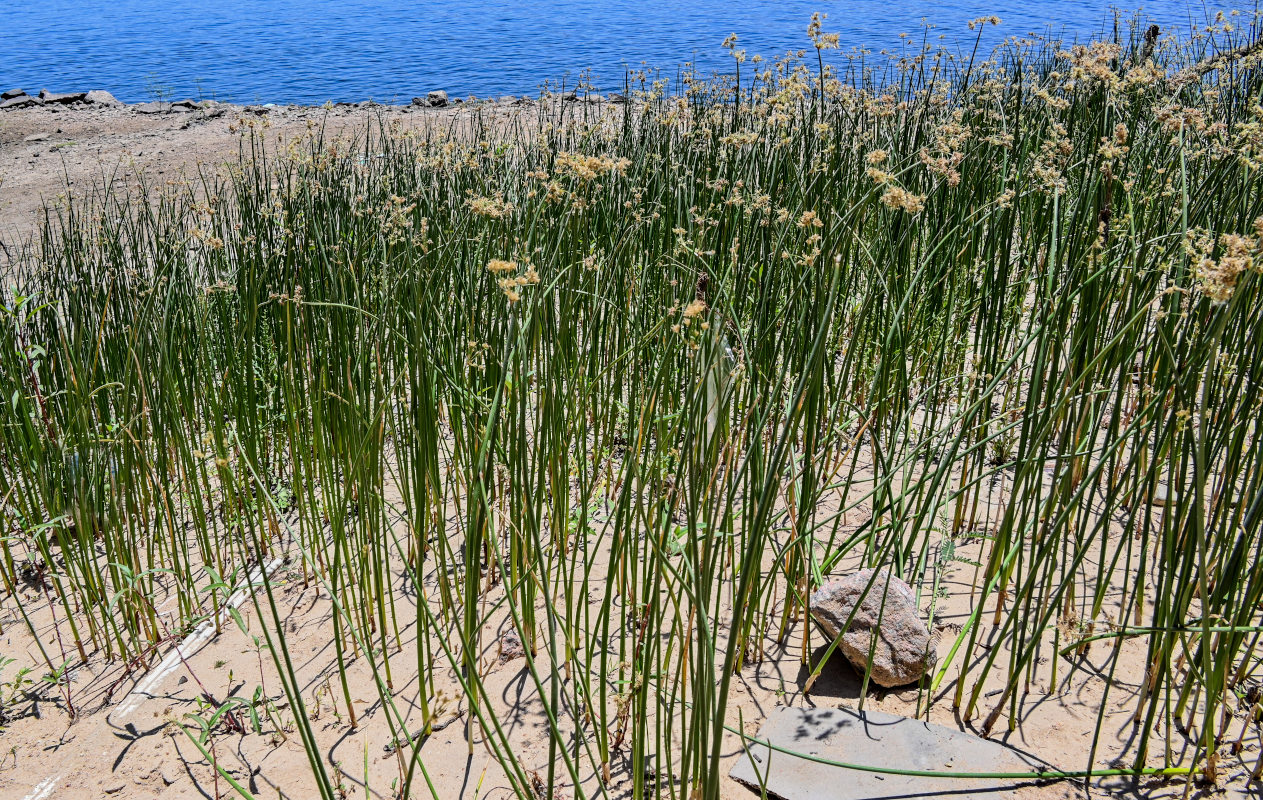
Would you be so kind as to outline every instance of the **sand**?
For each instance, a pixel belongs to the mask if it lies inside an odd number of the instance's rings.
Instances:
[[[256,691],[273,700],[278,720],[263,720],[263,732],[217,732],[214,755],[236,780],[262,798],[316,796],[309,763],[291,723],[292,716],[269,656],[258,648],[259,616],[249,586],[239,595],[246,633],[231,620],[204,630],[197,649],[176,653],[173,635],[146,665],[107,663],[99,652],[74,669],[69,689],[77,717],[69,719],[63,698],[51,686],[33,689],[38,697],[0,736],[0,798],[215,798],[235,795],[176,724],[199,709],[198,695],[251,698]],[[110,184],[157,191],[162,185],[236,160],[243,119],[267,120],[266,136],[291,139],[320,124],[333,133],[357,131],[378,120],[411,128],[458,123],[476,113],[502,118],[535,113],[533,106],[489,106],[478,108],[275,108],[259,114],[231,106],[215,117],[198,112],[143,115],[129,109],[26,109],[0,113],[0,242],[11,258],[37,231],[42,208]],[[348,667],[358,725],[352,728],[337,685],[329,598],[305,578],[297,553],[292,550],[271,571],[307,709],[327,766],[351,797],[389,797],[399,768],[369,670],[361,658]],[[1082,769],[1103,697],[1110,650],[1102,644],[1062,668],[1071,677],[1056,688],[1038,682],[1022,697],[1013,732],[1002,722],[992,737],[1068,769]],[[735,682],[728,720],[754,734],[771,707],[856,705],[861,681],[840,656],[831,660],[809,696],[802,692],[809,666],[825,648],[821,635],[813,634],[804,660],[802,627],[796,627],[786,647],[766,640],[763,662],[745,668]],[[439,729],[422,745],[423,762],[440,798],[510,797],[507,781],[455,687],[450,668],[439,666],[439,683],[450,688],[452,700],[434,715]],[[482,657],[488,689],[514,749],[529,769],[548,769],[544,715],[523,657],[502,662],[499,642],[507,621],[493,616],[484,628]],[[1125,642],[1105,711],[1096,766],[1129,764],[1124,758],[1138,730],[1130,723],[1145,660],[1143,639]],[[969,612],[973,570],[961,563],[942,576],[947,593],[936,610],[941,658]],[[0,654],[16,660],[0,676],[8,681],[20,665],[39,666],[39,652],[11,597],[0,601]],[[418,727],[415,621],[405,624],[400,651],[389,653],[395,672],[393,695],[411,725]],[[1258,741],[1248,737],[1241,752],[1222,763],[1222,787],[1193,787],[1193,795],[1248,796],[1245,777],[1259,756]],[[1151,780],[1135,784],[1101,780],[1095,792],[1121,796],[1172,797],[1184,795],[1185,783]],[[865,707],[907,716],[917,712],[918,691],[868,691]],[[53,654],[61,647],[40,589],[31,586],[24,597],[45,647]],[[950,707],[955,685],[949,679],[934,697],[929,719],[960,730],[975,731],[980,720],[965,721]],[[1086,796],[1081,784],[1067,782],[1019,788],[1016,796],[1033,800]],[[611,797],[628,793],[628,763],[616,760]],[[725,775],[742,750],[739,738],[730,735],[723,745]],[[400,620],[415,620],[411,595],[399,592]],[[755,797],[748,789],[726,778],[724,797]],[[583,786],[588,796],[599,796],[601,786],[589,775]],[[852,530],[865,520],[860,507],[843,527]],[[540,675],[551,673],[543,649],[536,657]],[[1001,684],[997,673],[983,691],[990,698]],[[403,564],[393,564],[396,586],[403,586]],[[503,595],[502,585],[488,590],[489,604]],[[169,604],[158,606],[164,621],[173,618]],[[428,796],[419,780],[413,796]]]

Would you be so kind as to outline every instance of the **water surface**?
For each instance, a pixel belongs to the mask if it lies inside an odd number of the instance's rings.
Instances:
[[[33,91],[45,87],[58,91],[104,88],[127,102],[164,97],[211,97],[242,102],[406,101],[416,94],[440,87],[455,95],[537,94],[543,82],[575,84],[584,69],[593,71],[598,88],[618,88],[627,68],[646,63],[674,76],[677,65],[690,59],[707,72],[732,68],[719,43],[734,31],[747,51],[771,56],[808,45],[805,30],[813,10],[829,14],[825,29],[841,33],[843,48],[895,49],[906,46],[899,33],[919,34],[925,20],[955,48],[973,45],[966,21],[993,13],[1004,21],[989,37],[1051,32],[1080,40],[1113,26],[1114,6],[1087,0],[902,0],[674,0],[491,2],[482,0],[23,0],[2,0],[4,29],[0,34],[0,85]],[[1165,28],[1185,29],[1209,13],[1255,1],[1191,3],[1187,0],[1151,0],[1143,13]]]

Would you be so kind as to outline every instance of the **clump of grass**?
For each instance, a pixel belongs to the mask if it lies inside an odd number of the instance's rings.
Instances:
[[[1130,768],[1099,771],[1094,745],[1080,774],[1158,771],[1215,777],[1237,698],[1258,676],[1263,450],[1255,446],[1260,417],[1263,119],[1258,20],[1227,17],[1186,40],[1121,25],[1109,39],[1071,47],[1040,39],[1009,40],[984,61],[928,46],[891,62],[823,56],[839,42],[812,22],[813,55],[762,63],[727,43],[742,71],[726,79],[634,80],[626,106],[540,105],[539,116],[496,121],[474,112],[452,131],[374,128],[351,140],[313,136],[276,153],[246,124],[239,167],[146,200],[110,191],[52,217],[5,298],[0,365],[4,586],[19,607],[50,606],[59,632],[47,666],[95,654],[143,668],[171,635],[153,599],[175,597],[180,628],[223,613],[234,575],[260,574],[253,602],[322,798],[342,791],[322,760],[286,641],[282,602],[264,565],[282,553],[331,600],[335,669],[321,696],[359,725],[348,676],[353,661],[372,676],[399,761],[398,797],[430,787],[420,745],[451,703],[435,676],[451,673],[467,716],[522,798],[624,781],[631,796],[718,798],[734,676],[813,638],[807,598],[829,575],[855,565],[887,565],[934,599],[945,567],[959,561],[974,570],[970,608],[919,703],[948,703],[983,733],[1014,726],[1031,687],[1069,685],[1089,649],[1107,648],[1100,729],[1124,644],[1146,644]],[[521,638],[530,686],[547,722],[549,767],[538,773],[519,762],[486,684],[483,634],[492,621]],[[424,728],[409,727],[395,690],[416,676]],[[39,557],[46,591],[23,591],[18,564]]]

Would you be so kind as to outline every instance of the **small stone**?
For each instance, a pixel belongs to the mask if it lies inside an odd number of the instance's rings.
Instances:
[[[573,90],[563,93],[561,99],[565,102],[576,102],[578,99],[577,91]]]
[[[10,100],[19,97],[26,96],[26,92],[21,89],[12,89],[0,93],[0,100]]]
[[[243,110],[247,113],[258,115],[263,115],[271,112],[269,107],[261,105],[247,105]]]
[[[525,650],[522,641],[515,630],[509,630],[499,639],[499,648],[498,663],[504,664],[521,657],[525,657]]]
[[[882,568],[874,580],[874,569],[862,569],[844,578],[827,581],[811,598],[813,616],[831,638],[836,638],[858,604],[849,626],[842,635],[840,649],[856,669],[861,672],[870,667],[872,680],[882,687],[903,686],[917,681],[934,668],[937,660],[934,641],[920,615],[913,590],[886,568]],[[871,665],[869,659],[870,648],[872,652]]]
[[[173,110],[192,110],[198,107],[198,104],[194,101],[190,99],[185,99],[183,100],[175,101],[170,104]]]
[[[114,794],[122,791],[125,787],[125,783],[119,781],[116,781],[105,784],[102,791],[106,794]]]
[[[171,109],[171,104],[166,102],[158,101],[151,101],[138,104],[133,107],[137,113],[146,114],[168,113]]]
[[[50,134],[46,133],[40,133],[34,134],[28,136],[23,139],[24,142],[38,142],[46,140],[50,138]]]
[[[445,90],[437,90],[428,92],[426,99],[426,103],[431,107],[445,107],[448,103],[448,96]]]
[[[607,100],[611,103],[625,103],[627,98],[623,94],[619,93],[610,93]]]
[[[46,103],[65,104],[69,104],[79,102],[84,100],[86,96],[86,92],[56,93],[43,89],[38,96]]]
[[[585,100],[590,103],[601,103],[605,102],[605,98],[599,94],[593,94],[586,96]]]
[[[1158,507],[1163,507],[1178,503],[1179,497],[1178,492],[1172,490],[1165,484],[1157,484],[1154,489],[1151,498],[1151,505]]]
[[[9,109],[43,105],[44,101],[35,96],[23,95],[0,101],[0,109]]]
[[[424,106],[428,105],[427,99],[422,97],[417,96],[412,98],[411,103],[412,106]]]
[[[508,104],[516,103],[518,98],[512,95],[503,95],[505,96],[501,96],[497,99],[497,103]]]
[[[84,100],[89,103],[102,106],[113,107],[121,106],[123,104],[115,98],[110,92],[102,90],[93,90],[86,93]]]

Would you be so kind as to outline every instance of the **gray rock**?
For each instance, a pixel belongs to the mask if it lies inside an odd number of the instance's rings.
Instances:
[[[93,90],[86,93],[84,100],[89,103],[109,107],[117,107],[123,104],[107,91],[99,90]]]
[[[517,103],[518,98],[512,95],[504,95],[497,98],[497,103],[508,104]]]
[[[812,613],[830,638],[842,634],[840,650],[860,673],[870,666],[872,680],[884,687],[900,686],[916,682],[936,665],[935,643],[921,618],[913,590],[886,568],[882,568],[873,580],[874,569],[863,569],[843,578],[829,581],[811,597]],[[853,609],[856,609],[849,626],[841,631]]]
[[[24,143],[38,142],[47,140],[51,137],[50,133],[39,133],[26,136],[23,140]]]
[[[610,103],[625,103],[627,99],[624,94],[618,93],[609,93],[608,99]]]
[[[175,101],[170,104],[173,110],[192,110],[198,107],[198,103],[190,99],[183,100]]]
[[[47,103],[66,104],[79,102],[85,100],[86,92],[56,93],[44,89],[39,93],[39,97]]]
[[[1038,759],[995,742],[924,721],[868,710],[781,707],[774,710],[755,738],[791,752],[776,751],[751,741],[730,773],[735,780],[769,796],[789,800],[869,800],[901,798],[986,798],[990,800],[1007,800],[1016,796],[1015,787],[1035,779],[975,779],[950,777],[950,773],[989,773],[1032,774],[1046,766]],[[941,776],[907,776],[859,771],[799,758],[789,753],[798,753],[861,766],[888,767],[945,774]]]
[[[565,102],[576,102],[578,99],[577,91],[572,90],[562,94],[561,99]]]
[[[425,106],[429,104],[426,98],[421,97],[413,97],[411,101],[411,106]]]
[[[585,97],[586,102],[599,104],[605,102],[605,98],[599,94],[592,94]]]
[[[270,108],[263,105],[246,105],[243,110],[244,112],[259,115],[264,115],[270,113]]]
[[[26,96],[26,92],[21,89],[12,89],[0,93],[0,100],[10,100],[19,97]]]
[[[133,107],[136,112],[144,114],[168,113],[171,109],[171,104],[166,102],[158,101],[152,101],[138,104]]]
[[[448,96],[446,92],[442,90],[436,90],[428,92],[426,99],[426,103],[431,107],[442,107],[448,105]]]
[[[23,95],[0,101],[0,108],[5,110],[33,106],[40,106],[44,105],[44,101],[36,97],[28,95]]]

